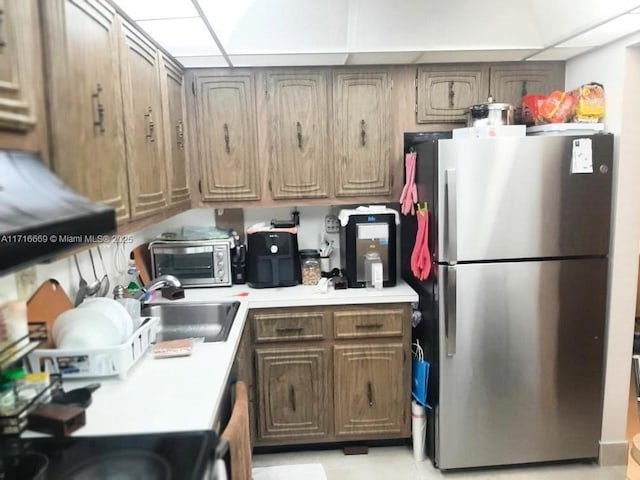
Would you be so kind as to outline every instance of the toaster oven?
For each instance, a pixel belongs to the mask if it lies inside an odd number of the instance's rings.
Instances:
[[[233,246],[233,239],[217,239],[213,240],[179,241],[160,240],[152,242],[149,246],[151,259],[151,265],[154,278],[168,274],[176,276],[181,282],[184,287],[204,287],[227,286],[232,285],[231,266],[231,257],[230,253]]]

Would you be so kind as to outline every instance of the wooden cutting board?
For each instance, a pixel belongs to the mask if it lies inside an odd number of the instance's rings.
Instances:
[[[73,308],[73,303],[57,280],[53,279],[48,279],[41,285],[27,302],[27,318],[29,322],[46,322],[48,341],[44,344],[44,348],[53,348],[51,329],[56,318],[63,312]]]

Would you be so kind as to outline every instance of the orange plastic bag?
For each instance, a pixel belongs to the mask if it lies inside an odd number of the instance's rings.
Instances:
[[[569,121],[573,115],[575,107],[575,98],[569,93],[557,90],[551,93],[539,107],[539,118],[547,122],[554,123],[561,123]]]

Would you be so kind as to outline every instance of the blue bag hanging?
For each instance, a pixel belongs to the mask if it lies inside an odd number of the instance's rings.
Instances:
[[[412,346],[414,346],[412,364],[412,396],[415,401],[426,407],[431,408],[427,403],[427,393],[429,373],[430,363],[424,360],[424,354],[423,350],[420,346],[417,340]]]

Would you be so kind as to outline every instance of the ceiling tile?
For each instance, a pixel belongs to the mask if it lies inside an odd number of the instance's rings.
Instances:
[[[424,52],[416,59],[414,63],[449,63],[472,62],[490,62],[513,61],[520,61],[530,55],[538,51],[538,49],[517,49],[515,50],[469,50],[447,51],[428,51]]]
[[[599,46],[610,42],[627,35],[635,32],[640,31],[640,15],[630,14],[626,14],[588,31],[583,34],[557,45],[559,47],[590,47]]]
[[[526,59],[529,61],[557,61],[566,60],[592,49],[592,47],[555,47],[540,52]]]
[[[179,56],[175,58],[186,68],[190,68],[223,67],[228,67],[228,64],[222,55],[209,55],[205,56]]]
[[[332,65],[344,65],[348,54],[273,54],[271,55],[228,55],[234,67],[257,67],[280,66],[309,66]]]
[[[210,34],[201,18],[153,20],[138,21],[137,24],[170,53],[175,56],[212,55],[218,55],[221,53]]]
[[[186,17],[197,17],[198,13],[190,0],[114,0],[117,5],[130,17],[134,20],[142,20]]]
[[[370,65],[393,64],[408,64],[412,63],[420,56],[420,52],[360,52],[356,53],[350,53],[345,64],[352,65]]]
[[[344,52],[346,43],[348,7],[349,2],[342,0],[307,1],[291,0],[239,0],[231,1],[209,0],[199,0],[202,8],[227,54],[272,54]]]

